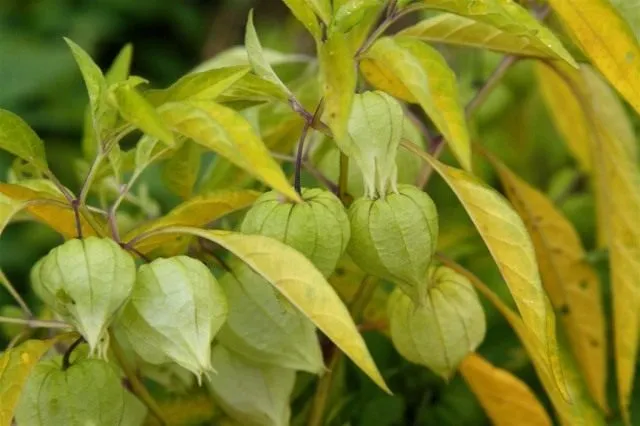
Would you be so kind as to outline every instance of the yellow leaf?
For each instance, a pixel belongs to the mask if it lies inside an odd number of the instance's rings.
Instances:
[[[460,371],[464,379],[476,396],[494,425],[499,426],[510,426],[516,424],[520,426],[551,426],[552,422],[545,410],[529,387],[519,379],[507,371],[494,366],[477,354],[469,354],[460,365]]]
[[[390,393],[347,309],[331,286],[309,260],[294,249],[274,239],[257,235],[246,235],[232,232],[216,230],[206,230],[184,227],[172,227],[161,230],[157,230],[157,234],[186,234],[210,240],[228,250],[239,258],[271,284],[306,316],[382,389]]]
[[[181,396],[176,399],[164,400],[157,402],[164,419],[168,424],[173,425],[206,424],[208,421],[210,425],[214,421],[216,416],[220,414],[218,409],[208,395],[202,394],[190,395]],[[145,424],[149,426],[162,426],[156,417],[149,415]]]
[[[346,37],[340,34],[335,34],[324,42],[318,45],[318,55],[324,98],[324,109],[323,118],[331,128],[334,139],[342,139],[346,133],[357,82],[357,72],[353,58],[354,54]]]
[[[20,345],[5,352],[0,357],[0,402],[0,426],[11,426],[14,412],[24,385],[32,369],[57,339],[43,340],[29,340]]]
[[[25,208],[31,215],[39,221],[49,226],[61,234],[66,238],[75,238],[77,234],[75,215],[72,208],[64,198],[55,196],[48,192],[36,191],[25,186],[17,184],[0,183],[0,194],[3,194],[15,201],[21,202],[25,202]],[[81,223],[83,236],[87,236],[96,235],[96,232],[83,216],[81,216]]]
[[[509,199],[523,220],[532,238],[544,286],[556,311],[560,313],[562,322],[565,327],[573,352],[585,377],[587,385],[594,399],[605,412],[607,410],[606,391],[607,367],[607,347],[604,316],[598,276],[586,259],[586,255],[577,233],[569,221],[562,215],[548,198],[518,177],[496,159],[490,158],[500,177]]]
[[[169,226],[185,226],[202,227],[216,220],[229,213],[249,207],[260,196],[259,192],[248,190],[220,190],[205,194],[199,195],[179,205],[164,216],[141,226],[135,229],[125,236],[124,240],[129,241],[143,234]],[[147,238],[135,245],[136,249],[143,253],[147,253],[156,248],[176,240],[177,236],[161,234]]]
[[[361,69],[367,80],[375,87],[401,99],[419,104],[444,136],[456,157],[464,169],[471,170],[471,158],[470,141],[463,107],[460,102],[455,75],[441,55],[426,43],[411,37],[385,37],[380,39],[369,49],[361,62]]]
[[[640,73],[640,47],[630,26],[618,13],[608,0],[549,0],[550,5],[559,16],[574,38],[599,70],[630,104],[640,113],[640,81],[637,77]]]
[[[260,138],[253,129],[250,123],[237,112],[229,108],[210,101],[187,101],[167,103],[160,109],[162,117],[178,132],[205,147],[214,151],[263,181],[292,200],[300,201],[300,197],[290,184],[279,165],[271,156],[269,151]]]

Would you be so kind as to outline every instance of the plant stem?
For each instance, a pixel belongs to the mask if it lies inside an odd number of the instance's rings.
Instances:
[[[27,319],[8,317],[0,316],[0,323],[16,324],[23,325],[27,326],[31,328],[42,328],[59,329],[72,328],[72,326],[66,323],[58,321],[41,320],[33,319]]]
[[[338,194],[340,199],[344,203],[346,200],[348,191],[349,165],[349,157],[340,151],[339,175]]]
[[[95,158],[82,185],[77,201],[80,205],[84,205],[90,188],[102,162],[106,155],[105,153],[99,153]]]
[[[62,370],[64,371],[68,369],[71,365],[70,361],[70,357],[73,351],[83,342],[84,342],[84,338],[81,336],[75,340],[64,353],[62,361]]]
[[[328,363],[328,370],[320,379],[313,400],[309,418],[308,426],[321,426],[322,424],[334,377],[333,374],[343,356],[343,352],[333,345],[330,359]],[[371,276],[367,276],[361,283],[357,292],[354,296],[349,305],[349,310],[354,320],[359,322],[367,305],[376,289],[377,280]]]
[[[304,144],[307,134],[312,122],[306,121],[305,122],[303,129],[298,142],[297,154],[296,155],[295,164],[294,187],[297,193],[301,196],[301,172],[303,161]]]
[[[114,335],[112,331],[109,331],[111,348],[116,359],[126,376],[133,392],[147,407],[152,414],[157,418],[161,425],[168,425],[158,405],[127,361],[123,351]]]
[[[506,73],[519,59],[518,57],[510,55],[504,57],[473,98],[466,106],[465,111],[468,120],[476,112],[480,105],[484,102]]]
[[[338,195],[338,185],[332,181],[310,163],[307,159],[303,158],[302,162],[302,166],[319,181],[328,189],[335,194]],[[296,158],[288,155],[282,154],[275,152],[271,152],[271,156],[274,158],[292,163],[296,163]]]
[[[18,304],[25,314],[29,317],[34,317],[32,312],[24,300],[11,284],[11,283],[2,270],[0,268],[0,283],[14,299]]]

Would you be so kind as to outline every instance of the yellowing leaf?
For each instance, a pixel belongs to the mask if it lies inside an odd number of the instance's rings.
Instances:
[[[320,66],[320,72],[324,98],[324,112],[323,117],[331,129],[335,139],[340,140],[346,135],[347,125],[350,114],[357,82],[357,73],[353,57],[354,53],[347,39],[342,34],[335,34],[317,47]]]
[[[249,72],[249,67],[245,66],[229,66],[231,67],[220,68],[187,74],[165,90],[152,91],[147,94],[150,99],[156,106],[166,102],[189,100],[214,100],[222,93],[231,87]]]
[[[601,408],[606,411],[607,347],[604,316],[598,276],[586,259],[586,255],[577,233],[569,221],[562,215],[548,198],[518,177],[497,160],[493,158],[492,163],[496,168],[511,202],[523,220],[532,238],[544,286],[555,309],[559,312],[575,357],[583,373],[590,392]]]
[[[33,367],[37,364],[39,360],[53,344],[56,339],[42,341],[40,340],[29,340],[20,345],[5,352],[0,357],[0,402],[0,426],[10,426],[12,423],[13,415],[21,394],[22,390]]]
[[[480,402],[494,426],[510,426],[516,424],[520,426],[551,426],[552,422],[545,410],[529,387],[519,379],[507,371],[494,366],[477,354],[470,354],[461,362],[460,371],[463,377]]]
[[[245,44],[249,61],[255,73],[260,77],[277,85],[290,97],[291,93],[285,84],[280,79],[264,56],[261,45],[254,26],[253,19],[253,9],[249,15],[248,22],[246,27]]]
[[[3,194],[15,201],[22,202],[26,202],[25,209],[39,221],[46,224],[61,234],[66,238],[75,238],[77,234],[75,215],[71,207],[64,198],[55,196],[49,193],[34,190],[22,185],[2,183],[0,181],[0,194]],[[82,215],[81,217],[82,232],[84,236],[96,235],[95,231]]]
[[[163,165],[162,174],[163,180],[166,184],[168,189],[184,199],[190,198],[197,180],[200,168],[201,150],[200,146],[189,140],[183,143],[181,147],[175,151]]]
[[[636,38],[628,23],[621,17],[608,0],[550,0],[549,3],[593,63],[607,79],[640,114],[640,81],[637,77],[640,73],[640,47]]]
[[[229,213],[249,207],[258,197],[260,193],[249,190],[222,190],[196,196],[176,207],[166,215],[141,226],[126,235],[124,240],[128,241],[144,233],[170,226],[185,226],[202,227]],[[136,244],[136,248],[144,254],[164,244],[176,240],[176,236],[163,234],[150,237]]]
[[[331,21],[332,15],[332,11],[331,0],[305,0],[309,7],[313,9],[313,10],[324,23],[328,25]]]
[[[133,52],[133,46],[130,44],[126,44],[117,55],[107,72],[105,78],[107,84],[114,84],[126,80],[129,76]]]
[[[448,13],[443,13],[437,16],[422,21],[401,31],[398,35],[418,38],[424,41],[487,49],[522,56],[527,56],[545,58],[556,58],[557,54],[537,38],[532,36],[524,36],[501,29],[493,25],[462,16]]]
[[[271,284],[285,297],[305,315],[383,390],[390,392],[375,364],[347,309],[333,289],[318,270],[301,254],[294,249],[274,239],[256,235],[246,235],[232,232],[216,230],[206,230],[184,227],[171,227],[156,232],[171,234],[182,233],[207,239],[225,248],[239,258]]]
[[[319,39],[321,33],[319,24],[314,12],[307,4],[306,0],[283,0],[283,1],[291,11],[298,21],[300,21],[303,25],[311,34],[314,38]]]
[[[592,163],[589,142],[592,132],[582,107],[570,88],[559,75],[550,68],[540,63],[534,65],[537,74],[538,85],[555,126],[563,138],[572,154],[576,159],[582,170],[592,172]]]
[[[421,41],[410,37],[385,37],[380,39],[369,49],[361,62],[361,70],[369,82],[377,88],[407,101],[419,104],[444,136],[463,168],[467,170],[471,170],[471,153],[469,136],[464,111],[459,98],[455,74],[448,66],[443,57],[433,48]]]
[[[253,129],[250,123],[235,111],[227,107],[208,101],[190,101],[188,102],[174,102],[166,104],[160,109],[163,118],[178,132],[203,146],[216,152],[261,180],[292,200],[300,201],[299,196],[291,186],[279,165],[271,156],[267,148]]]
[[[133,87],[129,84],[123,83],[114,90],[114,95],[118,105],[118,109],[123,118],[137,127],[145,133],[160,140],[170,146],[175,146],[173,135],[153,106]]]
[[[27,161],[32,164],[38,169],[43,171],[48,169],[43,142],[33,130],[18,115],[6,110],[0,109],[0,149],[7,151],[14,155]]]
[[[555,379],[560,389],[564,388],[564,380],[556,364],[558,357],[555,330],[555,316],[543,289],[532,242],[522,221],[506,200],[496,191],[466,172],[444,165],[413,145],[402,142],[405,148],[421,157],[435,169],[450,187],[459,199],[482,237],[508,286],[528,332],[535,336],[538,348],[549,368],[555,375]]]

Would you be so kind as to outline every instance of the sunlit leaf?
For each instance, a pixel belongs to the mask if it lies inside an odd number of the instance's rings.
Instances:
[[[223,247],[238,257],[271,284],[296,307],[304,314],[383,390],[389,391],[349,313],[339,297],[321,274],[305,257],[294,249],[271,238],[254,235],[246,235],[232,232],[215,230],[206,230],[184,227],[170,227],[157,233],[183,233],[207,239]]]
[[[299,201],[299,196],[291,186],[279,165],[272,157],[264,144],[248,122],[238,113],[231,109],[212,102],[204,101],[191,101],[189,102],[175,102],[164,105],[161,110],[162,118],[178,132],[205,147],[218,153],[263,181],[292,200]]]
[[[320,374],[324,369],[321,349],[315,327],[300,311],[279,295],[270,284],[244,264],[238,261],[227,263],[231,270],[219,280],[229,300],[229,317],[216,339],[230,350],[257,364],[265,364]]]
[[[88,54],[78,45],[65,37],[65,40],[71,50],[75,60],[81,72],[87,89],[92,113],[94,120],[98,117],[98,111],[100,110],[103,96],[106,89],[106,82],[103,73]]]
[[[560,315],[562,322],[566,329],[573,352],[584,374],[587,385],[594,398],[602,408],[606,411],[607,347],[605,328],[605,319],[598,276],[588,261],[578,235],[571,224],[545,195],[529,185],[496,160],[493,160],[509,199],[523,220],[532,238],[544,286],[553,306]]]
[[[129,76],[133,52],[133,46],[130,44],[126,44],[120,51],[107,71],[105,75],[106,83],[110,85],[126,80]]]
[[[507,284],[522,317],[526,328],[537,340],[538,350],[543,354],[543,358],[554,373],[560,389],[564,387],[563,379],[560,372],[556,370],[554,364],[558,358],[555,330],[555,316],[542,286],[532,241],[521,219],[505,199],[495,190],[464,171],[447,166],[410,144],[403,143],[404,147],[420,156],[431,165],[446,182],[459,199],[482,237]]]
[[[179,149],[172,153],[169,159],[163,164],[162,175],[163,179],[168,189],[184,199],[188,199],[192,195],[198,176],[200,168],[201,151],[201,147],[189,140],[186,140]]]
[[[253,9],[249,15],[245,36],[245,44],[249,61],[255,73],[260,77],[277,85],[286,93],[290,96],[291,92],[278,76],[264,56],[262,51],[262,47],[255,29],[253,21]]]
[[[509,426],[515,424],[526,426],[551,426],[552,422],[546,411],[530,388],[522,381],[507,371],[494,366],[477,354],[469,354],[460,365],[460,371],[464,379],[476,396],[494,425],[499,426]]]
[[[35,132],[20,117],[13,113],[4,109],[0,109],[0,149],[7,151],[32,164],[38,169],[43,171],[48,169],[45,152],[44,144]]]
[[[557,57],[556,53],[536,37],[523,36],[477,20],[454,14],[444,13],[422,21],[399,32],[397,35],[415,37],[427,42],[442,43],[486,49],[522,56],[527,56],[545,58],[553,58]]]
[[[294,16],[298,19],[314,38],[319,39],[321,35],[320,26],[313,10],[308,5],[306,0],[283,0],[283,1],[291,11]]]
[[[291,417],[290,400],[295,382],[295,370],[274,366],[257,366],[247,361],[240,356],[229,351],[223,345],[216,345],[212,350],[212,366],[217,372],[208,385],[214,399],[230,417],[234,419],[238,424],[250,426],[289,426]]]
[[[332,31],[345,33],[358,25],[365,17],[368,12],[375,9],[384,3],[382,0],[348,0],[339,6],[335,5],[334,15],[330,30]]]
[[[419,104],[448,141],[453,152],[464,169],[471,170],[471,158],[470,141],[463,108],[459,98],[455,74],[448,66],[441,54],[425,43],[412,37],[385,37],[378,40],[367,52],[360,64],[361,70],[369,82],[377,88],[406,101]]]
[[[331,0],[304,0],[307,4],[326,25],[330,24],[332,17],[332,9]]]
[[[18,346],[2,353],[0,357],[0,400],[3,402],[0,405],[0,426],[11,426],[14,412],[19,401],[20,396],[30,373],[39,360],[49,349],[54,344],[56,339],[49,340],[29,340]]]
[[[593,63],[607,79],[640,114],[640,82],[636,77],[640,72],[640,48],[638,41],[629,25],[620,15],[608,0],[550,0],[550,5],[559,16],[574,38]]]
[[[113,93],[117,103],[118,109],[123,118],[137,127],[145,133],[160,140],[169,146],[174,146],[175,142],[171,131],[166,125],[156,110],[135,88],[128,84],[123,83],[114,89]]]
[[[324,101],[324,111],[323,118],[332,130],[334,139],[342,139],[347,131],[347,125],[350,114],[357,82],[357,72],[353,57],[354,53],[346,38],[340,34],[336,34],[318,46],[318,55],[320,67],[320,76],[323,89]]]
[[[522,44],[535,43],[536,47],[564,60],[572,65],[577,66],[574,60],[554,34],[514,0],[480,0],[472,2],[465,0],[419,0],[425,8],[441,10],[463,16],[492,26],[500,30],[514,35],[520,38]]]

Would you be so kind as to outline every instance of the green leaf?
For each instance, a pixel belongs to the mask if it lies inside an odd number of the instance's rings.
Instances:
[[[107,85],[103,73],[88,54],[79,46],[69,39],[65,38],[65,42],[67,43],[82,74],[88,93],[92,115],[95,121],[99,115],[99,111],[102,107],[102,101]]]
[[[544,286],[553,306],[561,315],[562,322],[567,332],[570,345],[584,375],[586,383],[594,399],[605,412],[607,411],[606,391],[607,369],[607,342],[605,330],[606,319],[603,309],[599,279],[594,269],[586,260],[586,254],[577,233],[571,224],[543,194],[530,186],[496,159],[492,159],[509,199],[522,218],[532,238]]]
[[[244,46],[234,46],[219,53],[213,57],[205,61],[192,70],[192,73],[198,73],[215,69],[226,68],[230,68],[243,66],[246,67],[251,65],[248,56],[248,49]],[[300,63],[301,64],[309,63],[314,61],[314,57],[308,55],[295,53],[285,53],[274,49],[266,48],[262,48],[262,54],[267,63],[272,67],[280,65]]]
[[[51,339],[49,340],[29,340],[16,347],[3,352],[0,358],[0,400],[3,402],[0,405],[0,426],[11,426],[14,412],[21,396],[25,384],[32,370],[42,356],[46,353],[57,339]]]
[[[185,226],[202,227],[219,219],[225,215],[249,207],[259,197],[260,193],[249,190],[219,190],[196,196],[179,205],[164,216],[149,222],[135,229],[125,236],[124,240],[129,241],[143,234],[170,226]],[[136,244],[136,249],[143,253],[147,253],[156,248],[176,240],[176,236],[164,235],[154,235]]]
[[[482,237],[507,284],[520,313],[527,331],[535,337],[538,348],[549,368],[553,373],[559,389],[564,389],[564,380],[557,368],[558,351],[555,330],[555,316],[542,286],[532,241],[521,219],[504,198],[496,191],[464,171],[447,166],[409,144],[403,143],[404,147],[427,161],[446,182],[459,199]]]
[[[635,76],[640,74],[640,46],[630,26],[607,0],[550,0],[550,5],[561,19],[573,37],[598,69],[639,114],[640,112],[640,82]]]
[[[551,426],[553,423],[544,408],[531,389],[522,381],[508,371],[494,366],[477,354],[470,354],[461,364],[460,371],[464,379],[476,396],[495,426],[504,426],[515,424],[526,426]]]
[[[324,110],[323,119],[329,125],[336,140],[342,139],[346,133],[357,82],[357,72],[354,61],[354,53],[347,39],[342,34],[335,34],[318,46],[318,55],[320,67],[320,76],[323,88],[324,102]]]
[[[175,102],[164,105],[161,109],[162,118],[178,132],[209,149],[213,150],[291,199],[299,201],[299,196],[291,186],[279,165],[270,155],[269,151],[248,122],[236,111],[212,102],[202,101],[191,101],[189,102]]]
[[[195,259],[185,256],[178,256],[166,259],[158,259],[139,268],[135,287],[130,300],[124,309],[118,325],[125,333],[134,350],[142,359],[153,364],[161,364],[172,361],[189,370],[201,380],[201,375],[212,373],[210,348],[213,339],[227,318],[227,300],[223,290],[206,265]]]
[[[363,20],[367,13],[378,8],[378,7],[384,3],[382,0],[348,0],[335,10],[335,13],[330,28],[331,32],[345,33],[349,31]]]
[[[229,300],[229,317],[217,337],[218,341],[231,351],[240,355],[255,364],[265,364],[289,369],[306,371],[315,374],[323,373],[324,366],[321,349],[315,327],[301,312],[278,294],[270,284],[240,261],[229,262],[230,271],[221,278],[220,282]]]
[[[545,51],[577,68],[576,62],[553,33],[541,23],[524,8],[512,0],[481,0],[471,3],[466,0],[420,0],[425,8],[441,10],[463,16],[492,26],[500,30],[514,35],[521,39],[521,44],[535,44],[537,48]]]
[[[426,284],[427,291],[423,299],[416,303],[398,287],[390,296],[388,304],[391,337],[394,345],[401,355],[412,362],[424,365],[446,380],[452,377],[463,358],[474,351],[484,339],[486,328],[484,313],[478,297],[467,279],[448,268],[442,266],[430,268]]]
[[[249,67],[245,66],[229,66],[231,67],[221,68],[187,74],[171,86],[165,90],[151,91],[146,94],[155,105],[160,105],[167,102],[189,100],[214,100],[221,94],[231,87],[246,75],[249,71]]]
[[[557,58],[557,54],[538,38],[524,36],[466,17],[448,13],[443,13],[437,16],[422,21],[399,32],[399,36],[413,37],[427,42],[452,44],[453,45],[473,47],[492,50],[520,56],[528,56],[542,58]]]
[[[186,140],[177,151],[173,152],[169,159],[164,164],[162,170],[162,177],[168,189],[184,199],[190,199],[199,174],[201,154],[201,147],[190,140]]]
[[[126,44],[120,51],[107,71],[105,77],[107,85],[115,84],[124,81],[129,77],[133,52],[133,46],[130,44]]]
[[[325,25],[330,25],[332,18],[332,11],[331,0],[304,0],[307,4],[316,14],[323,21]]]
[[[117,103],[118,109],[123,118],[140,129],[145,133],[160,140],[169,146],[175,146],[175,141],[172,133],[154,107],[133,87],[129,84],[123,83],[114,89],[113,94]]]
[[[245,44],[249,61],[255,73],[260,77],[277,85],[290,97],[291,93],[290,91],[277,75],[265,57],[262,51],[262,47],[255,29],[253,19],[253,9],[249,14],[245,36]]]
[[[99,424],[119,426],[139,425],[144,416],[145,408],[126,391],[113,367],[104,361],[96,359],[81,359],[76,361],[66,370],[62,370],[62,356],[38,364],[30,376],[16,412],[16,421],[20,424],[37,426],[54,425],[82,426],[90,424]]]
[[[212,351],[212,366],[217,372],[214,378],[208,382],[208,387],[214,399],[228,415],[241,425],[254,426],[285,426],[290,424],[291,411],[290,406],[290,400],[294,387],[296,374],[294,370],[273,366],[257,366],[243,359],[240,355],[234,354],[221,345],[216,345]]]
[[[301,254],[294,249],[268,237],[240,234],[226,231],[206,230],[184,227],[172,227],[156,232],[170,234],[183,233],[207,239],[223,247],[238,257],[257,273],[270,283],[304,314],[383,390],[389,391],[366,346],[346,308],[338,296],[319,271]]]
[[[35,132],[20,117],[13,113],[4,109],[0,109],[0,149],[7,151],[14,155],[27,161],[38,169],[42,171],[48,170],[44,144]]]
[[[289,98],[286,93],[282,91],[278,85],[254,75],[256,74],[249,73],[220,95],[216,101],[231,103],[231,102],[254,104],[276,101],[287,103]]]
[[[419,104],[448,142],[457,159],[465,170],[471,170],[471,156],[470,141],[463,107],[460,101],[455,75],[441,55],[436,50],[425,43],[410,37],[385,37],[378,40],[367,52],[360,64],[361,70],[369,82],[377,88],[406,101]]]
[[[316,40],[319,40],[321,36],[321,31],[320,26],[314,12],[309,6],[306,0],[283,0],[292,13],[296,18],[309,32]]]

